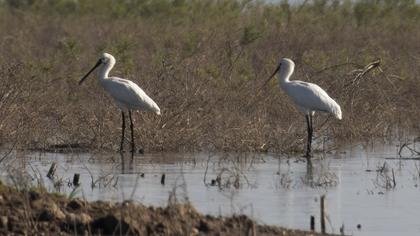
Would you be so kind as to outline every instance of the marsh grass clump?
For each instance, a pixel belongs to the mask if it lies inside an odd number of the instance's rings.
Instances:
[[[254,166],[259,160],[257,156],[241,153],[225,153],[219,158],[217,158],[217,161],[211,162],[212,155],[209,155],[206,163],[203,181],[207,187],[212,186],[217,186],[220,190],[227,189],[239,189],[243,187],[255,187],[256,183],[251,179],[247,176],[249,170],[254,168]]]
[[[389,163],[388,165],[385,161],[380,167],[379,165],[376,171],[377,175],[374,181],[374,185],[380,188],[382,188],[386,190],[390,190],[395,189],[395,188],[397,184],[393,168],[390,168]]]
[[[91,67],[98,55],[105,51],[114,54],[118,62],[112,74],[130,79],[139,84],[161,107],[163,116],[158,119],[151,114],[136,113],[136,139],[148,151],[185,151],[204,150],[292,152],[301,150],[304,142],[304,120],[285,94],[279,91],[274,83],[261,91],[259,87],[281,57],[291,57],[296,63],[296,74],[291,78],[318,83],[342,106],[344,121],[329,120],[314,136],[332,136],[336,146],[340,141],[400,138],[418,133],[420,129],[418,124],[420,93],[418,80],[420,61],[416,55],[420,30],[420,7],[413,1],[308,1],[303,6],[291,5],[284,1],[278,4],[267,4],[249,1],[230,0],[218,1],[170,0],[148,1],[110,1],[88,0],[30,1],[20,0],[0,2],[0,77],[0,143],[7,145],[15,144],[20,148],[49,149],[55,145],[74,145],[102,151],[116,150],[118,145],[120,116],[112,101],[93,79],[81,88],[76,84],[87,68]],[[380,58],[380,65],[359,76],[366,66]],[[327,116],[316,116],[315,126],[325,122]]]

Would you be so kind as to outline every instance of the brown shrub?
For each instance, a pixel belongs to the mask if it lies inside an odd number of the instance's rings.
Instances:
[[[78,12],[66,14],[54,14],[54,10],[42,11],[37,8],[17,9],[2,8],[0,16],[0,73],[2,81],[0,85],[0,143],[18,142],[22,148],[44,148],[54,144],[81,143],[93,148],[109,150],[117,148],[120,132],[120,114],[111,99],[93,79],[79,87],[77,81],[96,61],[101,52],[109,52],[116,57],[117,63],[112,75],[128,78],[139,84],[161,107],[162,117],[140,112],[135,115],[135,129],[138,142],[148,151],[234,150],[247,151],[270,150],[280,152],[288,152],[302,148],[305,134],[304,119],[283,92],[273,83],[261,92],[259,88],[281,57],[293,58],[297,66],[293,79],[315,82],[325,89],[342,106],[344,119],[340,121],[330,119],[325,127],[318,127],[327,117],[317,114],[315,123],[316,137],[331,137],[336,141],[360,140],[375,138],[393,138],[418,133],[420,86],[418,82],[420,20],[414,16],[405,21],[400,19],[406,14],[399,8],[370,20],[356,6],[308,5],[302,8],[285,5],[236,5],[227,0],[205,6],[186,2],[186,6],[192,7],[176,8],[170,13],[152,15],[150,10],[124,16],[107,12],[87,12],[83,8]],[[366,74],[358,83],[350,83],[355,77],[354,70],[363,66],[380,57],[382,71],[375,69]]]

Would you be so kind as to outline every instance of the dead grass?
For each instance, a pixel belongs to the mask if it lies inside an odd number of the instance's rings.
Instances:
[[[147,152],[210,150],[293,152],[303,148],[305,132],[304,119],[283,92],[273,83],[262,92],[257,89],[274,68],[280,57],[291,57],[297,65],[293,79],[315,82],[325,89],[342,106],[344,119],[340,121],[331,119],[321,128],[327,116],[317,115],[315,123],[315,136],[330,136],[336,145],[343,141],[398,138],[419,133],[420,128],[418,124],[420,93],[419,77],[420,65],[419,50],[420,18],[410,12],[420,11],[417,6],[409,8],[404,6],[387,9],[385,3],[360,8],[360,4],[344,5],[309,3],[302,7],[285,5],[265,5],[231,1],[180,1],[180,6],[162,5],[152,7],[138,6],[138,12],[129,8],[95,9],[85,1],[80,1],[80,7],[66,6],[0,6],[0,77],[0,143],[9,145],[16,143],[19,148],[46,148],[59,144],[81,144],[91,149],[116,150],[120,134],[120,114],[111,100],[93,78],[81,87],[77,85],[78,80],[104,51],[114,54],[118,62],[111,74],[128,78],[139,84],[162,108],[162,117],[141,113],[135,114],[137,139]],[[380,68],[373,69],[355,81],[360,69],[377,58],[381,59]]]

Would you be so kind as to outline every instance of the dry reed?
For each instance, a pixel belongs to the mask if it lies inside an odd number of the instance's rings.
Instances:
[[[148,151],[183,151],[206,150],[290,152],[300,150],[305,139],[304,119],[283,92],[273,83],[262,91],[258,90],[262,82],[274,68],[280,57],[291,57],[297,65],[293,79],[315,82],[325,89],[342,106],[344,117],[342,121],[330,120],[323,126],[326,116],[318,115],[315,121],[315,135],[332,137],[336,145],[342,141],[398,138],[419,133],[420,97],[419,73],[420,69],[419,45],[420,27],[419,9],[418,5],[387,8],[386,1],[365,6],[363,2],[336,4],[332,1],[315,1],[299,7],[282,3],[277,5],[252,3],[248,1],[162,1],[160,6],[119,6],[116,2],[113,8],[108,9],[92,7],[99,1],[79,1],[80,5],[39,4],[33,6],[26,0],[14,5],[9,1],[0,6],[0,119],[0,144],[16,144],[20,148],[46,149],[56,144],[77,144],[90,149],[116,150],[120,133],[120,115],[117,108],[93,78],[80,88],[76,83],[102,52],[109,52],[115,55],[118,64],[110,74],[131,79],[140,85],[161,107],[163,114],[161,118],[147,113],[136,113],[136,140]],[[361,76],[364,67],[379,58],[381,64]]]

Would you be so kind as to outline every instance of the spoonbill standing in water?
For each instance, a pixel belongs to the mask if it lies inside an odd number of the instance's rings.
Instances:
[[[102,86],[114,99],[116,103],[121,110],[122,118],[122,134],[120,146],[120,151],[123,151],[124,138],[125,132],[125,112],[128,112],[130,121],[131,137],[131,152],[135,153],[135,148],[132,117],[131,114],[131,110],[147,111],[151,111],[159,115],[161,114],[158,106],[138,85],[129,80],[116,77],[109,77],[109,73],[114,66],[116,62],[115,58],[110,54],[104,53],[91,70],[78,82],[80,86],[90,73],[100,66],[99,73],[99,81]]]
[[[313,122],[312,122],[315,111],[327,112],[333,114],[337,119],[342,120],[342,115],[341,108],[322,88],[315,84],[296,80],[290,82],[290,78],[294,71],[295,64],[291,59],[283,58],[280,62],[276,69],[266,82],[263,85],[267,84],[279,71],[279,85],[291,98],[299,110],[304,113],[306,118],[308,135],[307,144],[306,157],[308,161],[311,156],[311,148],[313,132]]]

